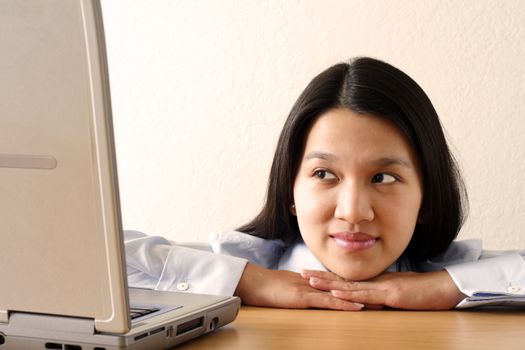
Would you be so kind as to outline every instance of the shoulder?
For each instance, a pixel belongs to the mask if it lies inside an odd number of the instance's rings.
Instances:
[[[279,259],[283,253],[286,247],[285,243],[280,239],[272,240],[265,239],[237,231],[224,231],[220,232],[213,232],[209,234],[209,243],[212,250],[216,253],[236,256],[247,259],[251,262],[264,267],[271,268],[275,268]]]
[[[470,240],[453,241],[447,249],[441,254],[429,260],[431,262],[437,262],[458,263],[478,260],[482,257],[483,249],[482,240],[478,239],[468,239]]]
[[[422,272],[440,270],[447,266],[470,262],[477,261],[483,258],[483,249],[482,240],[478,239],[467,239],[469,240],[453,241],[447,249],[442,253],[435,257],[431,258],[424,262],[416,264],[416,270]]]

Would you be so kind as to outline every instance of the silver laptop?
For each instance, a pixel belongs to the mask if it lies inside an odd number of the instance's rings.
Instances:
[[[98,1],[82,0],[0,0],[0,349],[165,349],[218,328],[234,320],[239,309],[239,298],[144,290],[128,289],[119,204],[106,57],[100,5]]]

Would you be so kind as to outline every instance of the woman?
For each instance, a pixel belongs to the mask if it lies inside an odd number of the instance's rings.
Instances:
[[[410,309],[450,309],[477,291],[488,291],[520,294],[525,287],[525,264],[519,254],[505,254],[497,259],[485,260],[479,242],[453,243],[463,221],[464,191],[459,173],[447,146],[437,114],[425,93],[410,77],[386,63],[369,58],[360,58],[329,68],[313,79],[295,103],[280,136],[271,170],[266,204],[256,218],[236,231],[212,235],[211,250],[226,255],[214,255],[173,245],[159,237],[147,237],[135,232],[127,232],[127,245],[130,285],[168,290],[186,287],[195,292],[239,295],[245,304],[293,308],[317,307],[350,310],[382,306]],[[483,275],[487,264],[499,271],[504,278]],[[226,273],[234,276],[230,281],[223,280]],[[472,287],[472,276],[478,277]]]

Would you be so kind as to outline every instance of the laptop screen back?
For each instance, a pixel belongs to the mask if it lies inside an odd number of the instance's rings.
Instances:
[[[117,333],[126,331],[129,327],[127,291],[122,241],[107,72],[100,7],[99,1],[69,0],[37,1],[1,0],[0,5],[0,133],[0,265],[2,279],[0,283],[0,321],[7,318],[7,313],[11,310],[94,318],[97,330]]]

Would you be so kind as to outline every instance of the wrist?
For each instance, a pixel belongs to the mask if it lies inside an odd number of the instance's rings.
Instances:
[[[257,305],[257,298],[258,292],[261,288],[261,284],[264,283],[264,269],[254,264],[248,262],[245,267],[237,286],[234,295],[240,297],[243,303],[244,304]]]
[[[446,270],[443,270],[438,272],[442,277],[442,281],[443,281],[440,285],[442,289],[443,294],[448,302],[448,305],[451,310],[453,308],[468,296],[462,293],[450,275]]]

